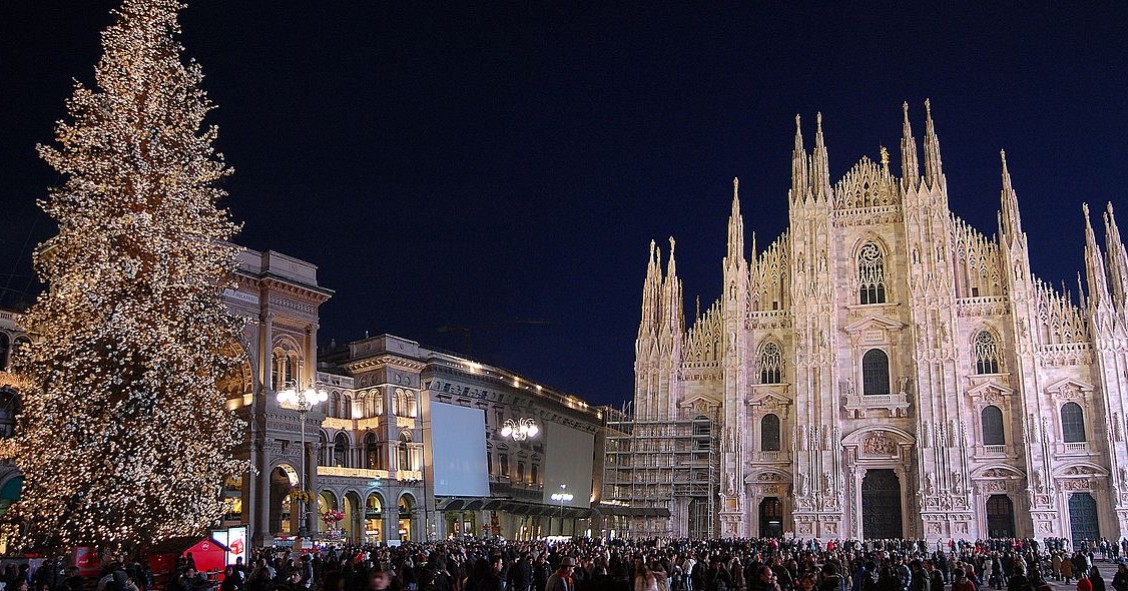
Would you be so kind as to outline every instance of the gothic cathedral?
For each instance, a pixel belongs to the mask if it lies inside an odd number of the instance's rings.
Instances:
[[[698,499],[669,487],[667,534],[695,535],[695,511],[708,499],[710,532],[722,536],[794,535],[805,538],[924,538],[929,540],[1004,537],[1117,538],[1128,533],[1128,267],[1128,259],[1110,205],[1103,217],[1106,241],[1101,250],[1085,209],[1085,286],[1072,296],[1033,275],[1016,196],[1003,154],[997,237],[988,238],[951,213],[937,134],[927,104],[921,163],[905,104],[900,179],[891,173],[886,152],[878,163],[864,157],[841,179],[832,185],[820,117],[812,153],[805,148],[798,119],[792,162],[789,228],[761,252],[754,241],[747,260],[736,182],[723,267],[723,293],[686,328],[672,238],[664,272],[661,251],[652,245],[642,300],[642,319],[636,343],[633,470],[608,496],[630,499],[632,486],[652,488],[647,468],[661,470],[658,445],[647,448],[642,426],[708,421],[710,470],[686,477],[714,483]]]

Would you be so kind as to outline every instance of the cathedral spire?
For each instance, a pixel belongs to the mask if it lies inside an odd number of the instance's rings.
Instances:
[[[1095,236],[1090,220],[1088,204],[1083,202],[1082,206],[1085,222],[1085,264],[1089,290],[1089,300],[1094,307],[1100,307],[1110,299],[1106,281],[1106,269],[1101,251],[1096,241]]]
[[[926,113],[926,133],[924,141],[924,154],[925,178],[930,188],[936,187],[943,179],[942,164],[940,154],[940,150],[939,141],[935,133],[934,123],[931,114],[930,105],[930,101],[926,99],[925,103]]]
[[[901,159],[902,179],[905,189],[914,189],[918,187],[919,181],[919,166],[917,156],[917,146],[912,133],[908,112],[909,108],[907,100],[903,105],[903,126],[901,144]]]
[[[1122,241],[1115,218],[1112,204],[1109,201],[1104,217],[1106,241],[1106,251],[1108,259],[1109,276],[1112,299],[1119,310],[1124,310],[1128,304],[1128,254]]]
[[[796,124],[795,138],[792,159],[792,177],[791,200],[801,200],[805,199],[809,184],[807,164],[807,155],[804,148],[801,127],[800,115],[796,114],[795,120]]]
[[[737,265],[742,262],[744,253],[744,247],[743,226],[742,217],[740,213],[739,190],[739,178],[733,178],[733,192],[732,209],[730,215],[728,230],[727,265]]]
[[[1005,150],[1000,151],[1002,171],[1001,209],[1000,220],[1000,237],[1007,240],[1013,244],[1015,239],[1021,239],[1022,235],[1021,221],[1016,192],[1014,191],[1006,159]]]
[[[659,318],[660,293],[661,287],[660,253],[653,239],[650,244],[650,248],[646,276],[644,283],[642,302],[642,316],[638,335],[640,339],[654,334]]]
[[[670,236],[670,251],[665,280],[662,291],[662,300],[661,313],[663,317],[663,334],[671,334],[675,339],[679,339],[684,329],[684,317],[681,282],[676,272],[675,248],[676,244],[674,238]]]
[[[816,131],[815,146],[812,154],[811,179],[812,189],[815,197],[829,198],[830,186],[828,159],[822,127],[822,116],[820,111],[816,116],[817,127]]]

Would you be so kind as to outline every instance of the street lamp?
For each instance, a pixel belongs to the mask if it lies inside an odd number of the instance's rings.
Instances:
[[[539,428],[532,418],[520,418],[516,421],[510,419],[506,419],[503,424],[500,434],[503,438],[510,438],[515,441],[525,441],[527,438],[534,437],[539,433]]]
[[[561,535],[564,535],[564,530],[563,511],[565,502],[570,502],[574,499],[574,495],[566,492],[567,484],[561,484],[560,486],[561,492],[552,494],[550,498],[554,501],[560,501],[560,509]]]
[[[296,384],[291,384],[291,386],[277,393],[277,399],[280,404],[294,408],[299,412],[301,428],[301,446],[300,473],[298,485],[298,492],[299,538],[304,539],[308,536],[305,507],[305,493],[302,487],[305,482],[305,467],[307,459],[305,438],[306,415],[315,405],[326,401],[329,395],[323,390],[317,390],[310,388],[299,390]]]

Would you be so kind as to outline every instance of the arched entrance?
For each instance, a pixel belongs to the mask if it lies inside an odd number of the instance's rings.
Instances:
[[[1081,492],[1072,494],[1069,500],[1068,505],[1070,522],[1071,536],[1075,547],[1084,540],[1094,540],[1100,538],[1096,501],[1089,492]]]
[[[355,492],[351,491],[345,494],[344,499],[343,507],[344,518],[339,525],[342,529],[342,537],[348,541],[358,543],[362,541],[363,537],[363,528],[362,526],[363,514],[360,509],[361,503],[359,495]]]
[[[688,510],[688,529],[689,537],[694,538],[707,538],[712,536],[712,522],[713,516],[710,510],[709,500],[705,498],[694,497],[690,499]]]
[[[1015,522],[1012,502],[1008,495],[998,494],[988,498],[986,504],[987,526],[988,536],[992,538],[1015,538]]]
[[[365,504],[365,531],[366,541],[370,543],[377,543],[385,541],[383,520],[384,516],[384,499],[377,493],[373,492],[368,495]]]
[[[901,506],[901,494],[899,478],[893,469],[868,469],[862,481],[862,532],[865,539],[894,539],[903,537],[903,530]]]
[[[243,521],[243,496],[244,480],[242,475],[225,477],[223,497],[225,508],[225,514],[223,520],[226,523],[235,524]]]
[[[299,520],[297,503],[291,501],[291,492],[295,490],[298,484],[298,476],[296,470],[288,464],[281,464],[272,471],[270,477],[270,497],[271,501],[270,522],[270,531],[276,535],[297,535]]]
[[[416,512],[416,505],[415,498],[407,492],[400,496],[397,504],[398,514],[398,520],[397,524],[399,539],[403,541],[411,541],[413,538],[413,523]]]
[[[775,538],[782,537],[783,533],[783,507],[782,503],[778,497],[767,497],[761,501],[759,509],[759,536],[762,538]]]
[[[335,539],[340,526],[339,523],[330,518],[331,514],[335,514],[339,510],[337,500],[334,494],[328,490],[324,490],[318,495],[317,502],[317,509],[318,513],[316,517],[322,532],[328,539]]]

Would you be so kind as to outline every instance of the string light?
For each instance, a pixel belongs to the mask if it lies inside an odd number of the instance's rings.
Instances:
[[[40,247],[34,261],[39,276],[49,287],[24,317],[27,331],[37,336],[35,346],[20,348],[15,369],[26,379],[15,447],[16,462],[25,477],[22,499],[11,510],[29,544],[132,546],[204,530],[223,516],[222,484],[226,477],[247,473],[250,464],[232,459],[231,450],[241,442],[242,424],[226,406],[216,382],[241,362],[238,346],[244,323],[231,314],[221,298],[236,269],[236,249],[227,241],[239,230],[218,202],[226,195],[217,182],[233,172],[213,146],[218,130],[202,122],[214,105],[200,87],[203,72],[195,61],[183,62],[177,15],[183,5],[174,0],[125,0],[102,37],[103,55],[95,68],[95,87],[77,83],[67,105],[69,119],[55,125],[56,145],[37,147],[42,158],[67,180],[39,204],[59,225],[59,233]]]

